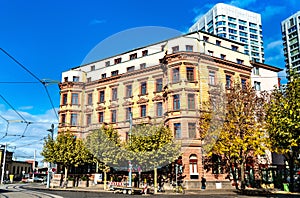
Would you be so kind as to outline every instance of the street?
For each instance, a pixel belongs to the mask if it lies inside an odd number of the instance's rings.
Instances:
[[[221,190],[193,191],[189,191],[185,194],[178,194],[169,192],[157,194],[155,195],[151,194],[145,195],[134,195],[114,194],[113,192],[97,191],[88,191],[88,189],[47,189],[43,186],[39,186],[35,184],[8,184],[6,185],[1,185],[0,192],[0,198],[4,197],[5,198],[20,198],[18,197],[27,198],[37,197],[40,198],[89,198],[104,197],[106,198],[125,197],[183,197],[191,198],[198,197],[224,198],[249,197],[275,197],[273,198],[280,197],[299,197],[299,195],[285,194],[278,195],[258,196],[253,196],[239,195],[231,191]]]

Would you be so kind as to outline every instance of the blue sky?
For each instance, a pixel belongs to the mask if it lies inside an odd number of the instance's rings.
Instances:
[[[296,12],[300,5],[298,0],[267,1],[263,0],[233,0],[229,1],[199,0],[167,0],[163,1],[159,0],[144,1],[132,0],[116,0],[108,1],[94,0],[78,1],[64,0],[60,1],[54,0],[27,0],[0,1],[0,22],[1,26],[0,37],[0,47],[10,54],[38,78],[43,80],[55,82],[44,87],[30,74],[0,50],[0,65],[1,69],[0,80],[0,138],[0,144],[8,143],[18,160],[33,158],[33,150],[37,149],[37,158],[41,158],[39,154],[43,141],[39,141],[48,134],[51,123],[57,124],[57,119],[52,108],[49,95],[55,108],[59,108],[59,90],[56,82],[61,80],[61,72],[80,65],[91,50],[102,41],[120,32],[133,28],[137,28],[145,26],[155,26],[173,29],[185,33],[197,18],[207,11],[214,5],[221,2],[230,4],[262,14],[265,55],[266,63],[283,68],[284,62],[281,37],[280,22]],[[112,54],[115,53],[114,49],[110,49]],[[133,44],[140,45],[139,41]]]

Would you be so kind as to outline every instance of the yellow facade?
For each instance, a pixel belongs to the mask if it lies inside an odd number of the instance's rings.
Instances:
[[[103,124],[111,124],[119,131],[122,140],[126,141],[126,135],[129,130],[129,121],[125,111],[131,107],[133,124],[150,123],[163,123],[169,126],[174,132],[174,138],[182,143],[182,159],[185,166],[184,174],[188,176],[184,179],[193,186],[192,182],[199,181],[204,173],[202,164],[201,143],[198,129],[201,106],[209,97],[209,90],[219,84],[226,85],[226,75],[231,76],[231,81],[244,79],[249,82],[252,68],[248,56],[242,53],[243,49],[242,45],[207,34],[198,32],[195,37],[199,36],[204,39],[185,38],[194,34],[190,34],[168,41],[168,51],[158,51],[148,55],[155,64],[143,68],[121,73],[117,75],[104,78],[99,77],[109,70],[101,66],[96,76],[94,71],[87,71],[90,65],[101,65],[101,61],[77,68],[69,72],[65,72],[63,78],[67,77],[70,72],[79,72],[80,82],[67,81],[60,83],[61,96],[59,132],[70,131],[79,137],[85,137],[91,130],[99,128]],[[185,46],[185,42],[194,46],[194,51],[180,50],[172,53],[172,45]],[[115,65],[117,69],[131,64],[130,59],[123,64]],[[157,87],[160,78],[162,80],[161,91]],[[125,57],[133,52],[128,52],[116,57]],[[231,45],[238,46],[239,50],[232,50]],[[128,96],[128,88],[130,84],[132,95]],[[113,111],[116,111],[116,120],[113,120]],[[221,41],[221,46],[215,44],[216,40]],[[150,48],[148,46],[135,51],[140,51]],[[145,94],[141,91],[146,83]],[[158,106],[163,105],[160,113]],[[213,181],[213,176],[206,176]],[[97,78],[88,82],[89,78]],[[117,88],[117,96],[113,94]],[[143,63],[143,56],[139,61]],[[152,45],[160,46],[160,43]],[[76,113],[76,121],[73,120]],[[193,169],[194,163],[197,168]],[[221,176],[221,180],[226,178]],[[145,106],[145,115],[143,112]]]

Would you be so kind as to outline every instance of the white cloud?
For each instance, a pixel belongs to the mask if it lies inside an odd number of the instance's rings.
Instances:
[[[283,47],[282,40],[275,40],[277,41],[273,41],[267,44],[266,50],[271,50],[280,48],[281,51]]]
[[[18,108],[20,109],[18,110],[29,110],[33,109],[33,106],[23,106]]]
[[[206,12],[214,6],[214,4],[206,4],[200,8],[198,7],[193,8],[193,11],[196,15],[197,16],[193,19],[193,23],[197,22]]]
[[[232,0],[229,2],[226,3],[240,8],[245,8],[251,4],[256,2],[256,0],[242,0],[244,1],[238,0]]]
[[[103,20],[95,19],[91,21],[90,24],[90,25],[101,24],[106,23],[106,20]]]
[[[262,12],[261,13],[263,19],[268,19],[272,17],[273,16],[277,15],[281,13],[286,12],[286,7],[284,6],[266,6]]]
[[[18,111],[18,112],[26,121],[26,122],[13,110],[10,109],[0,108],[0,115],[3,115],[0,118],[0,144],[8,144],[8,151],[14,151],[14,157],[18,160],[23,161],[29,159],[33,159],[34,153],[36,150],[36,156],[37,162],[43,158],[40,154],[44,143],[44,138],[50,133],[46,130],[50,129],[52,122],[57,126],[57,119],[52,109],[47,111],[43,114],[37,115],[29,114],[28,112],[24,112]]]

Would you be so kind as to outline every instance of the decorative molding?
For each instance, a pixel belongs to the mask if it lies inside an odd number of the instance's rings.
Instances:
[[[110,109],[111,109],[119,107],[119,105],[115,103],[113,103],[107,107]]]
[[[152,101],[160,101],[164,99],[165,98],[161,95],[154,95],[156,96],[152,98]]]
[[[150,100],[145,98],[140,98],[137,102],[137,104],[143,104],[148,102]]]
[[[87,108],[83,111],[86,113],[92,112],[94,110],[91,108]]]
[[[133,80],[129,81],[123,82],[123,85],[126,85],[131,84],[135,81]]]
[[[219,70],[219,68],[214,67],[210,66],[207,66],[208,70],[220,71]]]
[[[146,78],[137,79],[138,82],[141,82],[146,81],[150,78],[148,77],[144,77]]]
[[[235,75],[235,72],[227,70],[224,70],[225,75],[226,74]]]
[[[102,111],[106,109],[107,108],[103,105],[97,105],[99,106],[95,109],[98,111]]]
[[[127,100],[121,105],[124,106],[131,106],[135,103],[134,102]]]

